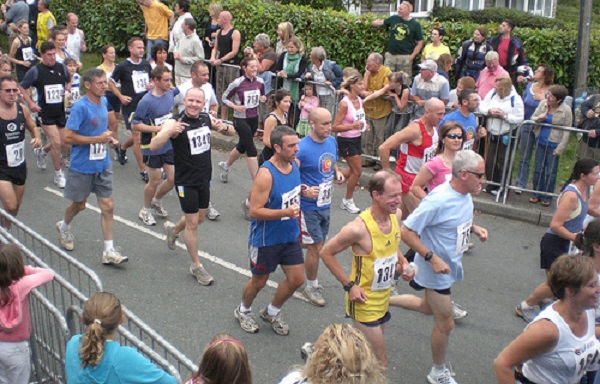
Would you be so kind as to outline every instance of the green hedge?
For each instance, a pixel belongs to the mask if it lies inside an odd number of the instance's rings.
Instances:
[[[294,24],[296,32],[305,45],[307,53],[314,46],[324,46],[329,57],[342,67],[351,66],[363,70],[369,53],[375,51],[384,53],[388,36],[385,30],[370,27],[370,23],[376,16],[372,14],[356,17],[345,12],[326,10],[316,10],[309,7],[258,0],[228,0],[223,3],[225,9],[230,10],[234,17],[234,26],[242,33],[242,47],[251,46],[255,35],[262,32],[269,34],[274,43],[276,36],[275,32],[279,22],[288,21]],[[143,16],[136,1],[130,0],[52,0],[52,9],[59,21],[63,21],[67,10],[73,10],[79,14],[80,26],[86,33],[88,46],[95,50],[107,43],[113,43],[119,52],[124,52],[127,40],[133,36],[141,36],[143,29]],[[573,83],[577,31],[570,28],[529,28],[517,27],[514,34],[523,41],[530,64],[551,63],[557,73],[556,82],[570,87]],[[473,19],[469,13],[468,21],[440,20],[420,20],[427,42],[432,26],[442,25],[448,32],[445,42],[454,54],[462,42],[472,37],[474,29],[483,24]],[[593,30],[591,40],[589,75],[589,86],[600,87],[600,31]],[[208,17],[206,1],[192,1],[192,13],[198,21],[200,33]],[[485,24],[491,35],[497,33],[498,20],[505,17],[501,17]],[[527,15],[524,20],[538,20]]]

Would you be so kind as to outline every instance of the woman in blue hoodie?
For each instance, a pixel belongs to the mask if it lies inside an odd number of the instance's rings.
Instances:
[[[113,294],[105,292],[99,292],[87,301],[84,307],[82,319],[86,327],[83,335],[74,335],[67,344],[66,357],[66,368],[67,384],[132,384],[136,383],[155,384],[177,384],[176,379],[164,371],[158,368],[149,360],[131,347],[125,347],[112,340],[119,325],[124,322],[124,317],[119,299]]]

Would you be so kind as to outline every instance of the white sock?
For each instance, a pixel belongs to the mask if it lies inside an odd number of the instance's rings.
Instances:
[[[342,198],[344,199],[342,200],[344,203],[348,203],[353,202],[353,198],[349,199]]]
[[[436,374],[441,374],[446,368],[445,364],[441,365],[434,365],[432,368],[433,373]]]
[[[56,171],[55,169],[55,175],[62,175],[62,170],[61,170]]]
[[[527,301],[523,301],[521,304],[521,308],[524,309],[532,309],[532,306],[530,306],[525,302]]]
[[[249,209],[250,203],[250,202],[248,198],[246,198],[245,203],[246,207],[248,207]]]
[[[278,308],[274,306],[271,304],[269,304],[267,308],[267,314],[270,316],[276,316],[281,312],[281,308]]]
[[[241,313],[242,312],[247,313],[247,312],[251,312],[252,306],[248,307],[245,307],[243,303],[241,303],[239,307]]]
[[[318,279],[312,280],[308,280],[307,278],[306,283],[307,287],[317,287],[318,285]]]
[[[226,163],[228,162],[224,162],[223,164],[223,168],[226,170],[228,170],[230,166]]]
[[[104,243],[104,251],[109,251],[113,249],[114,249],[114,241],[112,240],[105,240]]]
[[[160,206],[161,204],[161,199],[152,198],[152,200],[151,204]]]
[[[60,223],[60,230],[63,232],[70,232],[71,228],[71,226],[65,223],[63,219]]]

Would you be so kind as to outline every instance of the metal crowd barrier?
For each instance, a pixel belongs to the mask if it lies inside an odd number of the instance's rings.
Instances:
[[[0,221],[11,224],[10,231],[0,225],[0,242],[5,243],[14,243],[20,248],[25,258],[26,264],[53,270],[55,274],[54,280],[36,289],[32,294],[30,301],[30,307],[32,322],[32,332],[30,340],[32,355],[32,370],[39,383],[45,382],[60,383],[64,382],[64,367],[66,343],[71,335],[83,332],[83,324],[78,320],[85,302],[95,293],[103,290],[102,284],[95,272],[64,252],[2,209],[0,209]],[[172,374],[181,383],[183,378],[191,377],[197,370],[197,366],[189,359],[132,312],[123,306],[126,319],[119,329],[119,340],[122,344],[133,346],[158,366]]]
[[[532,134],[522,134],[524,129],[528,129],[528,127],[543,126],[567,132],[575,135],[578,139],[580,148],[583,144],[587,149],[587,145],[580,138],[587,136],[588,131],[576,128],[554,125],[531,120],[527,120],[518,125],[514,132],[513,140],[515,140],[518,150],[513,151],[510,158],[510,162],[505,165],[505,171],[507,175],[506,181],[503,185],[502,201],[505,205],[509,190],[519,190],[545,196],[557,197],[559,195],[555,191],[547,192],[535,189],[535,186],[541,186],[543,174],[539,175],[537,181],[535,177],[535,165],[534,172],[528,172],[526,187],[517,185],[516,176],[513,182],[512,171],[515,165],[516,155],[519,151],[521,156],[524,154],[526,158],[519,157],[519,163],[523,164],[520,168],[530,170],[530,160],[535,158],[537,150],[535,143],[530,142],[536,138]],[[534,148],[528,153],[533,153],[528,156],[525,148]],[[558,164],[553,163],[550,165],[558,167]],[[519,174],[519,168],[517,168],[517,177]],[[529,189],[529,185],[534,186]],[[533,132],[533,127],[530,131]]]

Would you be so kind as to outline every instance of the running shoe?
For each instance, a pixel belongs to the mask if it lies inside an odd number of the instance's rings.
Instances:
[[[44,148],[34,148],[34,152],[36,156],[36,164],[39,169],[44,170],[46,169],[46,161],[47,153],[42,149]]]
[[[259,330],[259,326],[254,315],[251,311],[245,312],[240,311],[239,306],[235,309],[234,314],[238,320],[242,329],[248,333],[257,333]]]
[[[142,208],[139,212],[138,218],[147,226],[153,226],[157,223],[156,222],[150,210],[145,208]]]
[[[195,266],[190,266],[190,272],[196,279],[199,284],[204,286],[208,286],[212,284],[214,280],[212,276],[207,272],[203,266],[193,267]]]
[[[319,285],[315,287],[306,286],[302,292],[306,299],[313,305],[321,307],[325,306],[326,302],[323,296],[323,287]]]
[[[220,179],[223,183],[227,183],[228,181],[228,173],[229,169],[227,168],[226,167],[226,162],[223,161],[218,163],[218,166],[220,169],[221,170]]]
[[[311,359],[312,355],[314,351],[314,344],[310,342],[307,342],[302,345],[301,350],[301,357],[305,364],[307,364]]]
[[[213,221],[217,220],[220,216],[220,213],[216,210],[215,205],[211,202],[209,202],[209,205],[207,211],[206,216],[209,220]]]
[[[162,206],[162,202],[157,201],[154,199],[152,199],[151,204],[151,208],[154,209],[156,216],[160,217],[161,218],[165,218],[169,215],[168,214],[167,210]]]
[[[120,250],[118,249],[114,249],[114,248],[106,252],[105,250],[103,253],[102,260],[102,264],[107,265],[118,265],[129,261],[128,257],[126,256],[121,255]]]
[[[343,199],[340,205],[340,208],[354,214],[360,213],[360,209],[354,204],[353,200],[349,200]]]
[[[62,171],[58,171],[60,172],[55,172],[54,179],[54,184],[61,189],[63,189],[65,188],[66,180]]]
[[[276,316],[272,316],[268,314],[266,307],[259,312],[260,318],[264,321],[271,324],[273,331],[279,335],[286,336],[289,334],[289,327],[287,323],[283,319],[281,310]]]
[[[175,224],[171,222],[167,221],[163,224],[163,229],[166,236],[166,240],[168,248],[172,250],[176,250],[176,241],[178,237],[174,232]]]
[[[442,372],[435,374],[433,368],[432,369],[429,374],[428,373],[427,379],[430,384],[459,384],[453,379],[451,371],[447,368],[445,368]]]
[[[541,311],[539,306],[537,305],[533,306],[532,308],[524,309],[520,303],[516,308],[515,311],[517,315],[518,316],[528,323],[532,322],[535,318]]]
[[[247,203],[247,199],[244,199],[241,204],[241,206],[243,211],[244,217],[245,220],[250,221],[251,219],[250,213],[249,211],[249,207]]]
[[[128,161],[128,158],[126,153],[126,149],[123,149],[119,146],[115,148],[115,150],[117,153],[118,159],[117,159],[120,164],[123,165]]]
[[[140,171],[140,176],[142,180],[146,183],[148,183],[149,179],[149,176],[147,171],[142,171],[141,173]]]
[[[459,320],[465,318],[468,314],[469,313],[465,310],[458,304],[453,301],[452,300],[452,304],[453,316],[454,320]]]
[[[71,252],[74,248],[74,238],[73,234],[69,231],[62,231],[61,228],[61,221],[60,221],[56,223],[57,232],[58,230],[59,234],[59,242],[62,247],[66,250]]]

